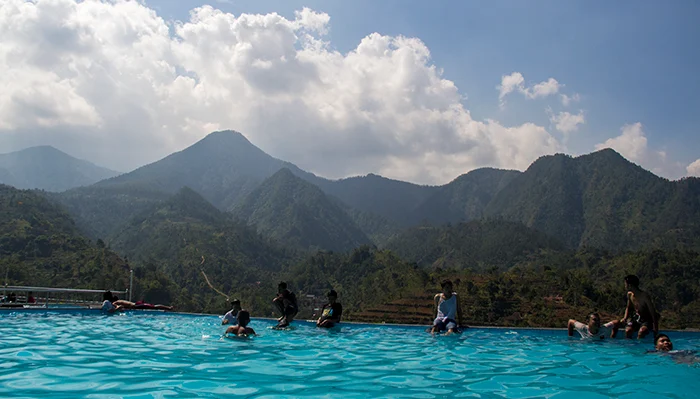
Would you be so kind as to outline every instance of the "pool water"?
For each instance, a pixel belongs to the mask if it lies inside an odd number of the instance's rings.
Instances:
[[[105,398],[229,397],[256,398],[333,398],[399,397],[406,398],[457,397],[508,398],[553,397],[597,398],[696,397],[700,391],[700,367],[696,364],[677,364],[670,356],[646,353],[652,342],[620,339],[593,342],[567,337],[565,331],[501,329],[471,329],[458,336],[432,336],[419,327],[344,325],[339,330],[322,330],[307,322],[294,322],[294,329],[287,331],[272,330],[273,321],[254,319],[251,325],[260,335],[253,338],[223,338],[219,317],[152,312],[131,312],[115,315],[84,311],[24,311],[0,312],[0,397]],[[700,333],[670,333],[676,349],[700,349]]]

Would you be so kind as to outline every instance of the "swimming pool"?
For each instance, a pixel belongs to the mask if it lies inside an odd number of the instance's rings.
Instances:
[[[345,325],[338,331],[317,329],[310,323],[296,321],[292,331],[271,331],[272,321],[255,319],[250,323],[260,336],[250,339],[220,338],[223,331],[219,317],[168,313],[136,312],[107,316],[94,311],[44,311],[4,311],[0,313],[0,397],[105,398],[234,397],[276,398],[337,397],[350,398],[383,397],[427,398],[436,397],[565,397],[588,398],[621,397],[696,397],[700,389],[700,369],[697,365],[677,364],[668,356],[644,353],[652,344],[623,339],[601,342],[589,342],[568,338],[565,331],[501,329],[472,329],[458,337],[430,336],[420,327]],[[676,349],[700,349],[700,333],[670,333]]]

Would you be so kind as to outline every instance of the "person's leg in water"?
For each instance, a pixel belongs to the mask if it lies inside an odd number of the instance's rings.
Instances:
[[[457,325],[456,321],[449,319],[448,320],[447,318],[445,328],[446,326],[447,331],[445,335],[450,335],[455,333],[459,331],[457,329]]]
[[[283,311],[283,315],[284,315],[281,321],[279,322],[278,327],[285,327],[289,326],[298,312],[298,308],[297,310],[296,307],[291,304],[290,304],[285,307]]]
[[[630,339],[631,339],[634,332],[638,330],[639,328],[634,321],[629,321],[625,329],[625,338]]]
[[[647,324],[646,323],[642,323],[640,328],[639,329],[637,338],[639,339],[643,339],[644,338],[648,335],[649,331],[649,328]]]
[[[433,327],[430,330],[431,334],[435,334],[445,330],[447,329],[447,326],[444,319],[436,318],[434,321]]]
[[[281,315],[277,320],[281,323],[285,318],[285,313],[284,302],[283,298],[279,297],[276,297],[273,301],[274,308],[275,308],[277,312]]]

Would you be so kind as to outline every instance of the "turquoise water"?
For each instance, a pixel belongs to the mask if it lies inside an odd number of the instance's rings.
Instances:
[[[272,321],[255,319],[250,323],[260,336],[250,339],[222,338],[223,328],[218,317],[139,312],[108,316],[86,311],[0,312],[0,397],[105,398],[229,397],[272,398],[340,397],[344,398],[387,397],[407,398],[464,397],[498,398],[555,397],[597,398],[696,397],[700,389],[700,369],[698,365],[676,364],[670,356],[645,353],[652,343],[620,339],[597,342],[568,338],[565,331],[494,329],[472,329],[457,337],[431,336],[419,327],[392,327],[361,325],[345,325],[339,330],[321,330],[306,322],[296,322],[292,331],[271,330]],[[670,333],[676,349],[700,349],[700,334]]]

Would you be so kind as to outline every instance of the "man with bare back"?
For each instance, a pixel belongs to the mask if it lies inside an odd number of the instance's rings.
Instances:
[[[649,332],[651,328],[655,337],[658,333],[659,329],[659,315],[655,308],[654,304],[650,295],[646,292],[639,289],[639,278],[634,275],[629,275],[624,278],[628,297],[627,305],[624,316],[620,321],[621,324],[626,322],[625,337],[630,339],[634,332],[638,331],[637,339],[640,339],[645,337]]]

